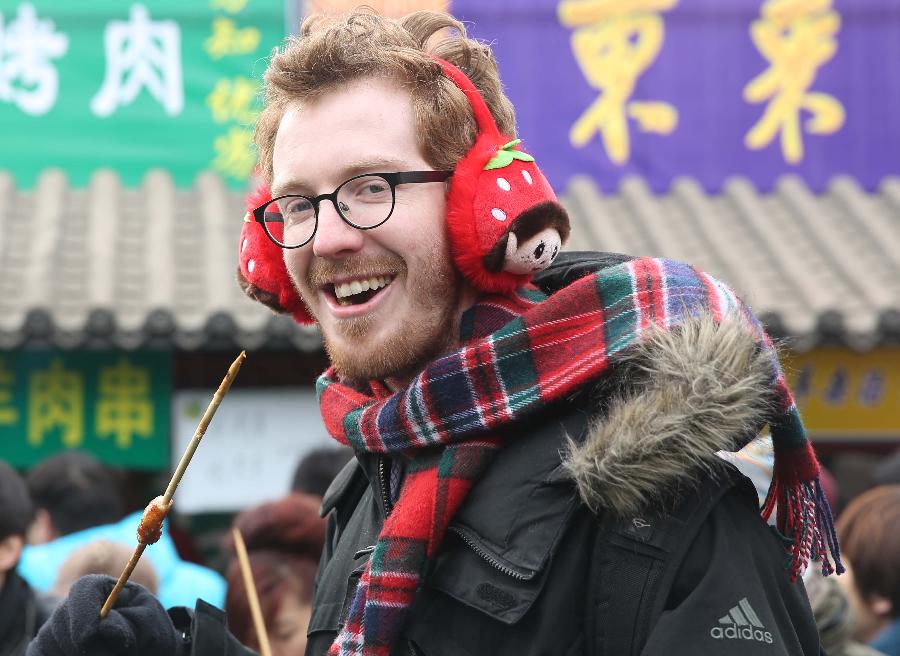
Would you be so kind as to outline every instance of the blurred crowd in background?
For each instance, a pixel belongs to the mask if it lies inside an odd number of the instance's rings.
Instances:
[[[72,583],[86,574],[103,574],[118,578],[132,554],[142,510],[127,512],[122,475],[84,452],[71,451],[54,456],[38,464],[25,476],[0,461],[0,655],[21,654],[59,600],[65,598]],[[297,464],[291,485],[282,498],[253,507],[228,519],[244,539],[274,654],[303,654],[315,574],[325,540],[325,521],[320,515],[321,500],[330,482],[352,457],[350,451],[339,446],[313,450]],[[192,533],[185,529],[176,509],[168,516],[162,539],[146,552],[129,579],[149,589],[166,606],[193,606],[199,598],[226,610],[231,631],[246,645],[259,649],[251,618],[248,599],[230,531],[217,531],[218,549],[208,558],[201,558]]]
[[[175,508],[168,518],[162,540],[148,549],[130,578],[155,594],[165,606],[193,606],[197,597],[226,610],[230,630],[243,644],[259,649],[247,594],[229,526],[238,528],[247,546],[250,566],[274,656],[303,654],[318,561],[326,542],[326,522],[320,515],[321,500],[331,482],[350,461],[353,453],[340,446],[314,449],[296,465],[291,485],[283,496],[228,517],[216,535],[217,549],[202,558],[193,534]],[[141,511],[127,512],[122,475],[85,453],[74,451],[52,456],[22,475],[2,462],[0,466],[0,654],[19,654],[75,580],[94,573],[118,577],[133,552]],[[826,491],[838,513],[837,527],[848,572],[839,577],[823,578],[813,563],[803,576],[826,651],[833,656],[900,655],[900,450],[874,470],[868,489],[852,498],[844,496],[832,476],[826,472]],[[763,497],[771,475],[770,444],[763,438],[729,459],[753,480]]]

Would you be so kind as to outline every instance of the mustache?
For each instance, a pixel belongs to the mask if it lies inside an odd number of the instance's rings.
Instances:
[[[367,277],[379,275],[396,275],[405,270],[405,261],[397,255],[385,255],[374,257],[361,257],[338,261],[323,259],[315,259],[311,264],[306,277],[310,288],[317,289],[329,284],[338,276],[359,277]]]

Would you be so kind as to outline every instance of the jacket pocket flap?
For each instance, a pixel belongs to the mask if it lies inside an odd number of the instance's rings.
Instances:
[[[579,504],[574,484],[560,457],[561,435],[579,435],[586,429],[588,421],[584,415],[574,413],[563,417],[554,417],[531,427],[520,435],[511,436],[491,465],[470,492],[451,525],[450,530],[458,529],[458,533],[471,547],[487,551],[505,566],[522,574],[541,571],[567,524],[571,514]]]
[[[438,558],[428,582],[431,588],[448,595],[459,602],[506,624],[514,624],[522,618],[538,596],[546,578],[542,572],[531,572],[527,578],[512,576],[510,572],[500,572],[464,545],[459,545]]]
[[[579,503],[572,485],[562,485],[552,476],[531,488],[518,508],[507,508],[505,514],[501,505],[496,508],[497,513],[486,513],[480,505],[477,512],[468,512],[465,507],[448,529],[461,537],[468,546],[486,560],[495,562],[527,578],[533,578],[545,565]]]
[[[457,524],[450,527],[445,548],[437,558],[428,582],[431,587],[452,597],[462,603],[507,624],[514,624],[520,620],[536,600],[545,583],[548,565],[564,531],[571,519],[577,504],[573,498],[570,504],[551,521],[546,520],[540,525],[534,525],[531,532],[522,543],[512,542],[508,548],[501,549],[470,528]]]

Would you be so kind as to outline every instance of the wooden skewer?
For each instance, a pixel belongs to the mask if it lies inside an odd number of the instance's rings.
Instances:
[[[187,467],[223,398],[228,391],[246,357],[246,352],[242,351],[230,366],[227,373],[219,386],[206,410],[171,479],[159,505],[164,510],[158,519],[160,530],[163,519],[171,507],[174,493],[184,474]],[[114,604],[121,590],[131,575],[146,547],[155,540],[145,543],[139,529],[138,536],[138,543],[130,559],[100,611],[100,619],[105,618]],[[148,516],[146,509],[144,517]]]
[[[236,550],[245,586],[254,625],[260,647],[261,656],[271,656],[271,650],[264,621],[261,610],[257,591],[253,577],[244,541],[238,527],[233,527],[233,533]]]

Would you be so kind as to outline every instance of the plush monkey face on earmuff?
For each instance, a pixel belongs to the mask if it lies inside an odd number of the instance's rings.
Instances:
[[[534,274],[550,266],[570,233],[568,217],[532,156],[519,149],[519,141],[501,135],[480,93],[465,74],[449,62],[435,58],[445,73],[465,94],[471,105],[478,128],[476,142],[455,168],[450,181],[447,203],[447,220],[451,251],[457,270],[478,290],[491,293],[510,293],[530,280]],[[262,184],[247,200],[247,212],[240,242],[238,281],[247,295],[278,312],[291,314],[298,323],[311,324],[314,320],[294,288],[284,264],[282,249],[268,238],[264,229],[252,216],[253,209],[272,199],[268,187]]]
[[[472,107],[478,128],[476,142],[455,168],[448,196],[447,217],[451,248],[456,266],[473,286],[484,292],[509,293],[529,281],[533,274],[548,267],[558,254],[569,233],[569,218],[532,156],[518,149],[520,142],[501,135],[483,99],[470,79],[455,66],[441,59],[436,59],[448,77],[464,92]]]

